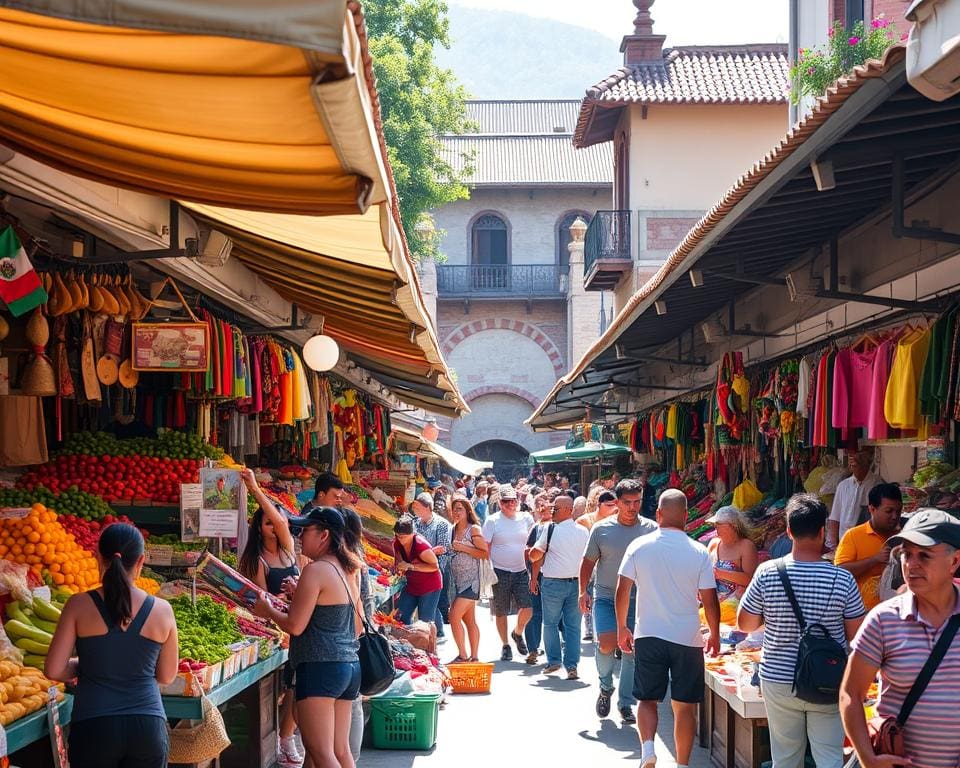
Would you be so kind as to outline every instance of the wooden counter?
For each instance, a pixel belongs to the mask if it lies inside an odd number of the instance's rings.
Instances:
[[[712,764],[720,768],[760,768],[761,764],[770,759],[768,730],[763,700],[745,700],[738,696],[736,689],[725,685],[722,676],[707,669],[704,701],[700,710],[700,745],[709,750]]]

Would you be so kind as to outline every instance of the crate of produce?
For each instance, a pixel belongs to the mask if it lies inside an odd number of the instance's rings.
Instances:
[[[429,694],[406,697],[378,697],[370,699],[373,747],[380,749],[413,750],[430,750],[436,742],[440,695],[436,694]]]
[[[472,663],[457,663],[449,665],[448,670],[451,680],[452,689],[454,693],[490,693],[494,663]]]

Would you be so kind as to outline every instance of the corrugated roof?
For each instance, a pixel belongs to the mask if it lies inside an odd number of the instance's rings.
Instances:
[[[475,170],[468,183],[472,186],[497,185],[608,185],[612,183],[613,169],[613,150],[609,143],[582,150],[576,149],[571,142],[571,138],[569,134],[553,136],[489,137],[480,136],[444,137],[443,142],[448,161],[459,171],[464,165],[463,156],[472,157],[471,164]]]
[[[895,45],[888,50],[882,60],[872,60],[855,68],[852,74],[837,81],[817,103],[811,114],[798,124],[775,146],[746,172],[694,226],[661,267],[630,299],[603,334],[583,356],[573,369],[557,382],[527,423],[538,422],[563,389],[573,383],[605,353],[644,313],[669,285],[673,275],[695,251],[698,247],[751,192],[809,139],[868,81],[885,76],[895,68],[903,65],[905,50],[902,45]]]
[[[473,100],[467,102],[467,117],[478,126],[477,134],[509,135],[516,134],[562,134],[571,135],[576,125],[580,107],[580,99],[561,100]]]
[[[467,102],[467,117],[477,125],[478,133],[440,136],[447,160],[459,172],[468,161],[475,171],[468,181],[471,186],[523,185],[571,185],[592,186],[613,184],[613,147],[599,146],[580,151],[573,146],[572,138],[580,104],[579,100],[473,100]]]
[[[786,45],[764,44],[760,45],[679,47],[664,50],[663,62],[653,62],[622,68],[587,91],[578,118],[573,140],[578,147],[609,140],[617,115],[604,109],[633,103],[652,104],[766,104],[785,103],[789,93],[789,64]]]

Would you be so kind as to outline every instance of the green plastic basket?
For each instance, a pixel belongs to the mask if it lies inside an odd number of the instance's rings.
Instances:
[[[370,699],[373,747],[380,749],[407,750],[430,750],[436,742],[440,695],[429,694],[406,697],[378,697]]]

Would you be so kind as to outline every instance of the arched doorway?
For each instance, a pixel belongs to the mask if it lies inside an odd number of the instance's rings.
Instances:
[[[494,465],[493,471],[500,480],[505,482],[511,480],[518,474],[529,474],[529,455],[528,451],[515,443],[504,440],[493,439],[476,444],[467,451],[466,455],[477,460],[492,461]]]

